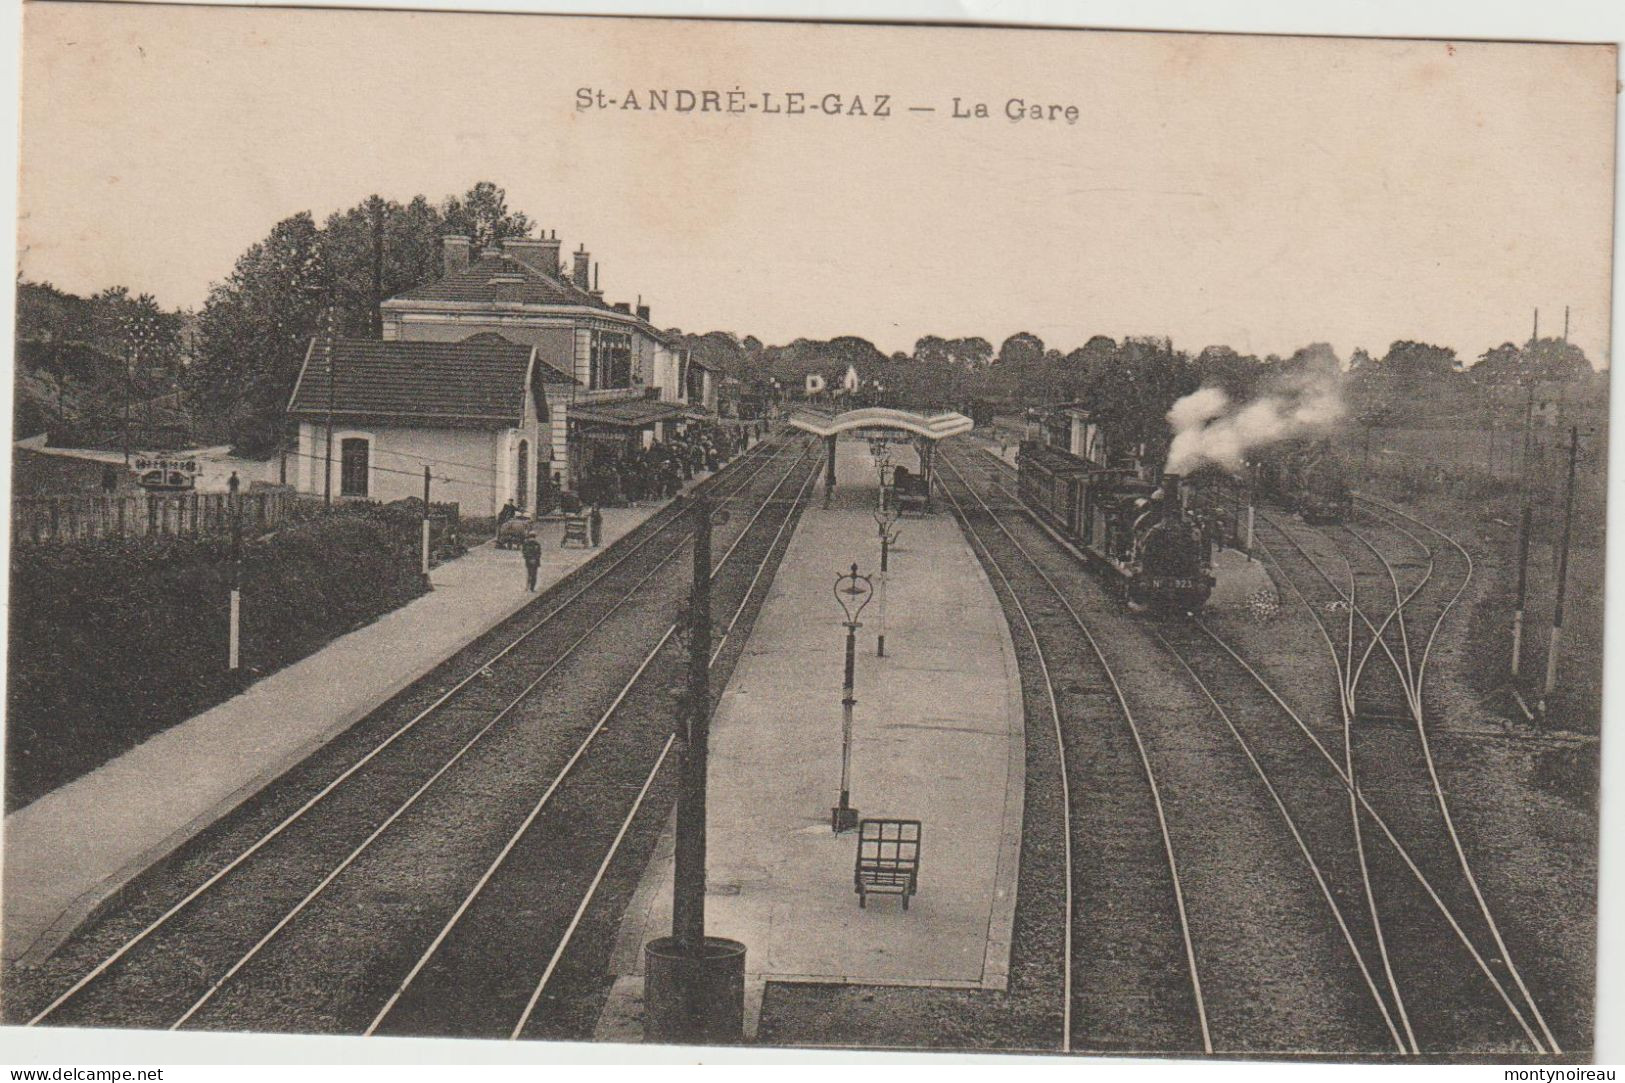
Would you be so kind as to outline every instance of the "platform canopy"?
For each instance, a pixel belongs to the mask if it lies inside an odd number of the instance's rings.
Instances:
[[[930,415],[892,408],[871,407],[851,410],[833,415],[821,411],[799,410],[790,417],[790,424],[796,428],[827,439],[843,432],[868,429],[890,429],[908,432],[931,441],[971,431],[975,426],[970,418],[956,412],[943,412]]]

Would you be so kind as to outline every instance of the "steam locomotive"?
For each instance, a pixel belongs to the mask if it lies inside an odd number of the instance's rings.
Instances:
[[[1179,476],[1165,473],[1156,483],[1143,479],[1134,463],[1108,467],[1046,442],[1024,441],[1018,459],[1018,487],[1022,500],[1043,522],[1080,547],[1115,592],[1132,608],[1178,613],[1194,611],[1204,606],[1215,584],[1207,535],[1185,506]]]
[[[1326,439],[1315,441],[1289,440],[1260,449],[1251,463],[1257,489],[1261,495],[1294,511],[1307,523],[1341,523],[1352,514],[1353,499],[1344,462]]]

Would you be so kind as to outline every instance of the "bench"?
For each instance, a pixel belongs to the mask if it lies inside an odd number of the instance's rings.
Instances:
[[[570,546],[572,542],[576,542],[583,548],[591,548],[591,541],[589,531],[589,520],[584,516],[571,516],[564,519],[564,529],[560,544],[561,548]]]
[[[907,488],[899,487],[896,491],[897,506],[901,515],[916,516],[924,516],[930,512],[928,490],[923,487],[911,486]]]
[[[855,891],[860,895],[860,908],[865,908],[868,893],[900,895],[904,911],[908,909],[909,899],[917,890],[921,828],[921,820],[865,819],[859,822],[858,848],[854,872]]]

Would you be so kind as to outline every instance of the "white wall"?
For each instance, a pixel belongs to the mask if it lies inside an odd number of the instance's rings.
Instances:
[[[431,501],[459,503],[463,516],[495,515],[516,481],[510,450],[516,448],[519,430],[444,429],[377,426],[365,427],[338,425],[333,435],[332,490],[336,498],[340,492],[341,442],[347,436],[361,436],[370,439],[368,498],[384,502],[422,496],[424,465],[432,470]],[[323,495],[324,427],[319,423],[304,422],[300,425],[298,490],[316,495]],[[532,478],[535,460],[533,443]]]

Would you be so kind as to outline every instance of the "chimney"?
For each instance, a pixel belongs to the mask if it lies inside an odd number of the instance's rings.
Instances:
[[[443,272],[446,277],[465,270],[470,266],[472,240],[468,237],[456,235],[445,235],[443,239]]]
[[[629,315],[633,313],[629,302],[617,302],[612,305],[613,309],[618,312]]]
[[[602,301],[603,297],[603,292],[599,284],[599,274],[600,264],[594,263],[592,267],[592,286],[590,291],[591,295],[597,300]]]
[[[503,253],[522,263],[531,269],[547,275],[557,275],[559,271],[559,243],[555,237],[550,238],[545,236],[539,239],[521,238],[507,238],[503,243]]]
[[[572,281],[574,285],[583,290],[590,289],[589,275],[590,255],[581,244],[573,255]]]
[[[517,303],[523,299],[525,280],[524,274],[505,272],[494,275],[488,279],[488,285],[493,288],[495,300],[505,303]]]
[[[636,314],[638,318],[646,323],[650,322],[650,306],[645,304],[638,304],[636,307]]]

